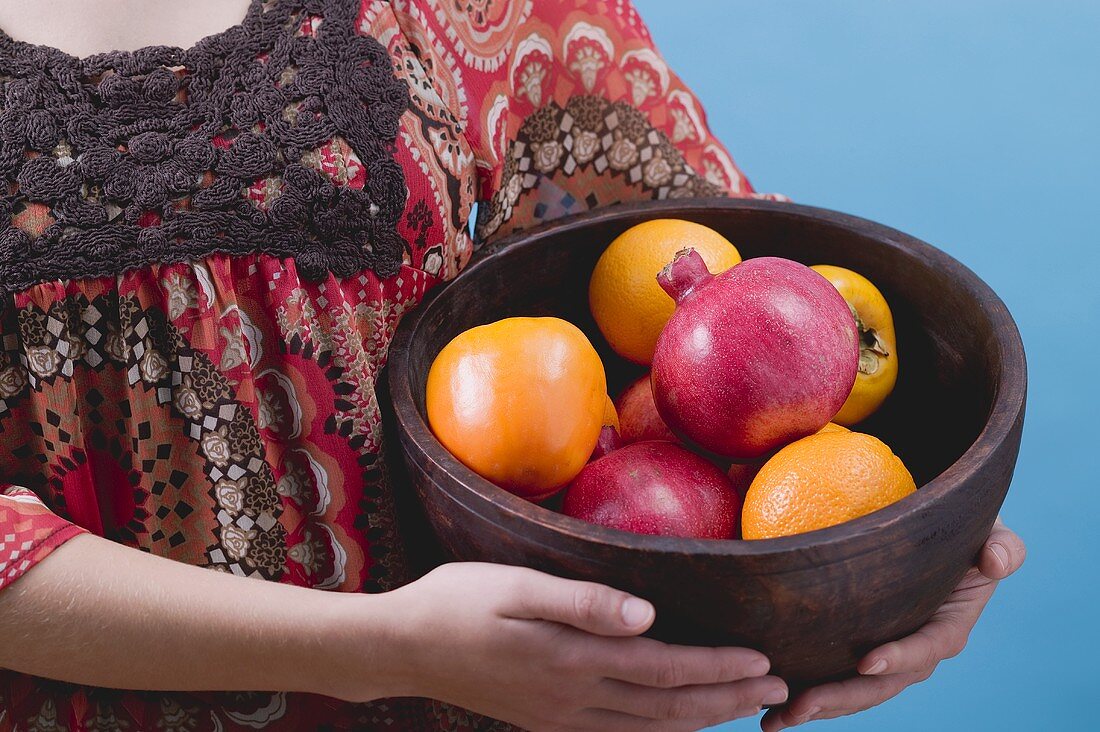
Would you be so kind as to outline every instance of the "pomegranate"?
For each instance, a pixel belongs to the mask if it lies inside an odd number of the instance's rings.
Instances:
[[[732,463],[727,470],[727,476],[738,495],[743,502],[744,500],[752,481],[763,465],[763,462],[755,462],[751,463]]]
[[[629,385],[620,396],[617,405],[620,424],[620,435],[624,444],[647,440],[663,440],[678,443],[678,439],[665,423],[657,411],[653,395],[650,378],[648,374]]]
[[[564,495],[562,510],[564,514],[608,527],[641,534],[720,539],[738,538],[738,524],[742,502],[722,471],[705,459],[676,444],[663,441],[643,441],[620,447],[616,443],[617,437],[611,428],[605,427],[597,451],[612,449],[587,465],[568,487]]]
[[[859,340],[855,319],[840,293],[821,275],[794,261],[772,257],[749,259],[718,275],[712,275],[697,252],[689,249],[680,251],[657,279],[678,305],[657,342],[651,375],[658,412],[673,431],[708,451],[736,459],[753,459],[822,428],[840,410],[854,385],[859,359]]]

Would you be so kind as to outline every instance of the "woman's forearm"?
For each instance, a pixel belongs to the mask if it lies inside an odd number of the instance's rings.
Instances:
[[[651,604],[608,587],[553,577],[529,569],[473,563],[447,565],[398,590],[383,594],[329,593],[230,576],[163,559],[92,536],[79,536],[60,547],[0,593],[0,665],[40,676],[96,686],[150,690],[207,691],[229,690],[306,691],[356,701],[393,696],[428,696],[530,729],[694,730],[759,711],[762,705],[784,702],[788,693],[782,681],[767,675],[768,659],[747,648],[682,648],[639,637],[655,619]]]
[[[73,538],[0,594],[0,667],[49,678],[96,686],[152,690],[237,690],[304,691],[363,700],[387,695],[385,638],[387,634],[383,599],[364,595],[325,592],[247,579],[170,561],[90,535]]]

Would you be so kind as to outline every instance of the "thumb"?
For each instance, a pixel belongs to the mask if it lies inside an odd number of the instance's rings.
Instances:
[[[978,567],[982,574],[991,579],[998,580],[1003,579],[1019,569],[1026,557],[1026,548],[1021,538],[1005,526],[998,516],[990,535],[979,556]]]
[[[655,617],[655,610],[651,603],[621,591],[600,584],[563,579],[535,571],[526,572],[515,587],[514,593],[503,610],[506,616],[520,619],[543,620],[564,624],[592,634],[607,636],[633,636],[642,633],[651,626]]]

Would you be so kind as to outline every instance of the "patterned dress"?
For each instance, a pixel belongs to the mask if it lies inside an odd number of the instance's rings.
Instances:
[[[0,592],[73,535],[87,531],[160,556],[236,575],[342,592],[383,592],[410,580],[393,494],[381,456],[383,426],[374,387],[396,324],[434,286],[456,275],[476,252],[467,223],[476,202],[478,243],[556,217],[623,201],[687,196],[752,195],[752,189],[708,129],[700,104],[663,62],[629,0],[255,0],[242,22],[187,49],[158,47],[79,58],[0,35],[0,479]],[[170,694],[92,689],[0,671],[0,730],[489,729],[498,725],[446,705],[423,700],[389,700],[357,706],[315,696],[277,693]]]

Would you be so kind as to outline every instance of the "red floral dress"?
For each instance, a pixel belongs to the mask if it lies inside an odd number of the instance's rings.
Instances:
[[[379,592],[408,581],[406,552],[381,451],[383,426],[374,388],[394,327],[431,287],[456,275],[476,252],[467,224],[476,201],[478,242],[553,218],[627,200],[752,193],[749,185],[708,129],[699,103],[663,62],[629,0],[255,0],[242,23],[186,49],[155,47],[82,59],[0,35],[0,175],[4,180],[0,252],[0,592],[58,546],[83,531],[210,570],[341,592]],[[285,693],[167,694],[89,688],[0,671],[0,730],[485,729],[496,724],[436,702],[392,699],[363,705]]]

